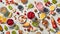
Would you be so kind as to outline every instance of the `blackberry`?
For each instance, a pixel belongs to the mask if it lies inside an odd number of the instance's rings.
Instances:
[[[57,8],[56,10],[59,14],[60,12],[60,8]]]
[[[22,5],[18,5],[18,9],[21,11],[24,9]]]
[[[49,10],[46,8],[43,9],[44,12],[48,12]]]

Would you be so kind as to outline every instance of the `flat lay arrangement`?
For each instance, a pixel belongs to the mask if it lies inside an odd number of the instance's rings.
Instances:
[[[60,34],[60,0],[0,0],[0,34]]]

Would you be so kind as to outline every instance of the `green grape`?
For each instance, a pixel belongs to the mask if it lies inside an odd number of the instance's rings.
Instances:
[[[11,11],[13,9],[12,6],[8,6],[8,7]]]
[[[52,0],[52,3],[55,4],[58,2],[56,0]]]
[[[51,32],[56,32],[52,29],[50,29]]]
[[[7,32],[8,28],[5,24],[4,28]]]
[[[33,4],[29,4],[28,7],[30,9],[34,7],[34,5]]]
[[[38,22],[34,22],[32,24],[34,27],[38,27],[39,23]]]
[[[45,3],[49,1],[48,0],[44,0]]]
[[[16,31],[12,31],[12,34],[16,34]]]
[[[19,28],[19,26],[17,25],[14,27],[17,31]]]
[[[60,7],[60,3],[56,5],[58,6],[59,7]]]

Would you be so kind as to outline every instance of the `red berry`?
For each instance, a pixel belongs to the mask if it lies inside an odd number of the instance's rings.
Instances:
[[[1,3],[3,1],[1,0],[0,0]]]
[[[15,22],[11,19],[8,19],[7,22],[8,25],[13,25],[14,23]]]
[[[46,4],[45,2],[45,6],[48,6],[47,2]]]
[[[29,19],[33,19],[35,16],[36,15],[32,12],[28,12],[27,16]]]
[[[49,1],[46,3],[51,4]]]
[[[19,15],[19,12],[16,13]]]
[[[60,18],[57,19],[58,23],[60,23]]]

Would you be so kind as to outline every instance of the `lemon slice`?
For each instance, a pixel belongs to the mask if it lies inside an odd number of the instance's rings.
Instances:
[[[42,14],[39,14],[40,19],[44,19],[46,16],[46,14],[44,13],[40,13]]]
[[[55,6],[50,6],[50,10],[54,10],[55,8]]]
[[[59,31],[55,34],[60,34],[60,31]]]

